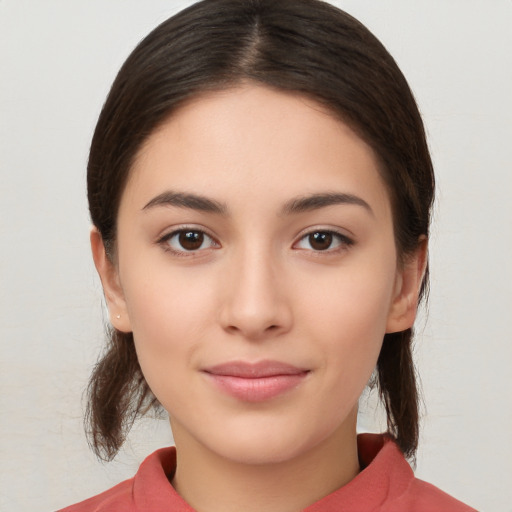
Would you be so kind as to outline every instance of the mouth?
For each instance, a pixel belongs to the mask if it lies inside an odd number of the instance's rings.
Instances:
[[[278,361],[265,360],[255,363],[237,361],[225,363],[206,368],[202,370],[210,382],[223,392],[239,400],[250,402],[262,402],[279,396],[292,390],[304,381],[311,371]]]

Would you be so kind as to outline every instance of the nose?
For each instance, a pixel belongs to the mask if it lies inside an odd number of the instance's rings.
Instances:
[[[233,258],[230,262],[222,283],[222,304],[220,310],[220,321],[224,330],[231,334],[237,334],[249,340],[260,340],[270,337],[274,337],[289,331],[293,322],[293,318],[290,298],[287,293],[284,273],[271,255],[260,250],[251,252],[247,251],[242,255]]]

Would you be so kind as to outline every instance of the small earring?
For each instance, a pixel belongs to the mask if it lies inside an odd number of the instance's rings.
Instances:
[[[119,313],[117,316],[116,314],[116,319],[120,319],[121,317],[121,316]]]

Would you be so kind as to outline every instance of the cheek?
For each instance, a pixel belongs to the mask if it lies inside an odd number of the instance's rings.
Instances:
[[[131,325],[134,334],[139,334],[145,338],[147,334],[152,334],[148,342],[169,336],[169,330],[176,333],[178,340],[182,335],[199,326],[202,317],[209,301],[208,292],[211,288],[204,280],[205,276],[191,268],[182,268],[171,261],[169,255],[157,248],[148,250],[128,247],[123,258],[120,262],[120,271],[121,281]]]
[[[322,347],[323,357],[323,364],[330,374],[329,382],[333,389],[351,389],[356,395],[361,392],[374,369],[383,341],[392,300],[394,285],[394,259],[390,258],[388,263],[381,261],[358,269],[352,268],[350,273],[341,272],[338,276],[316,286],[310,282],[307,305],[301,317],[315,319],[308,326],[310,337],[317,340],[318,345]]]
[[[159,381],[176,378],[188,367],[192,366],[194,352],[206,337],[206,325],[212,305],[212,298],[209,291],[211,287],[193,284],[185,274],[159,270],[155,265],[151,270],[134,274],[132,266],[129,278],[123,285],[130,322],[134,337],[139,362],[150,387],[156,392],[159,386]]]

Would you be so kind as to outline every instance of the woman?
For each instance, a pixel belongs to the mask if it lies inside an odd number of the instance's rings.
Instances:
[[[88,416],[92,444],[97,454],[110,460],[118,450],[133,420],[154,405],[169,412],[176,447],[150,454],[134,478],[67,511],[163,510],[236,511],[355,510],[471,510],[465,505],[414,477],[405,458],[413,458],[418,444],[418,400],[411,351],[413,321],[428,279],[427,246],[434,179],[421,118],[405,79],[386,50],[359,22],[331,6],[314,0],[205,0],[185,10],[157,27],[130,55],[116,79],[98,121],[91,148],[88,171],[89,204],[94,228],[90,236],[94,260],[102,282],[113,328],[107,351],[91,377]],[[373,372],[388,416],[388,434],[356,436],[357,403]]]

